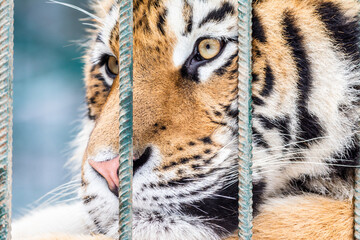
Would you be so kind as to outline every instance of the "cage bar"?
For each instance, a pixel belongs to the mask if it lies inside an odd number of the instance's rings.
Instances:
[[[359,169],[360,163],[360,159],[357,159],[357,165],[355,169],[355,174],[354,193],[354,239],[359,240],[360,240],[360,167]],[[358,133],[357,137],[360,141],[360,137]]]
[[[11,183],[12,137],[12,90],[13,68],[13,0],[0,0],[0,186],[0,239],[10,239],[11,203]]]
[[[354,239],[359,240],[360,240],[360,167],[359,169],[360,163],[360,159],[357,159],[357,166],[355,170],[355,174],[354,193]],[[358,141],[360,141],[360,135],[358,131],[357,137]],[[358,123],[358,130],[360,129],[360,120]],[[359,108],[358,113],[360,116],[360,110]],[[360,27],[360,21],[359,23],[359,29]],[[360,49],[360,44],[359,47]]]
[[[239,231],[238,233],[239,239],[250,240],[252,236],[252,173],[251,169],[252,163],[252,140],[251,107],[251,76],[252,68],[251,63],[252,35],[252,0],[238,0],[238,43],[238,66],[239,70],[238,85],[238,108],[239,112],[238,116],[239,128],[238,132],[239,136],[239,211],[238,215],[239,223]]]
[[[120,163],[119,172],[119,240],[132,240],[132,186],[133,164],[133,144],[132,140],[133,130],[133,108],[132,104],[133,100],[132,86],[133,86],[132,74],[133,66],[133,0],[117,0],[120,7],[119,18],[119,79],[120,112],[119,117],[119,144],[120,148],[119,153],[119,159]]]
[[[360,170],[358,166],[355,170],[355,182],[354,201],[354,237],[356,240],[360,240]],[[359,165],[360,159],[358,159],[358,164],[356,165]]]

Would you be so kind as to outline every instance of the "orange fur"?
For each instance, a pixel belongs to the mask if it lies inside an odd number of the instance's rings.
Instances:
[[[222,146],[215,143],[205,146],[198,140],[211,134],[218,126],[210,121],[206,113],[215,118],[212,107],[220,103],[228,104],[236,96],[235,92],[227,94],[237,87],[236,78],[227,74],[221,77],[215,77],[203,85],[199,85],[182,78],[178,69],[171,65],[172,46],[176,40],[173,35],[162,36],[156,29],[156,20],[161,9],[147,9],[147,0],[134,11],[134,145],[136,151],[142,152],[149,143],[158,146],[164,158],[160,171],[165,171],[164,167],[179,159],[189,157],[207,148],[214,152],[219,150]],[[299,196],[271,200],[260,209],[260,214],[254,219],[253,240],[284,239],[352,239],[353,229],[353,210],[351,202],[333,200],[325,197]],[[276,111],[282,112],[282,103],[292,101],[290,92],[295,91],[298,77],[293,57],[282,35],[281,17],[284,11],[292,11],[299,20],[306,41],[316,44],[329,40],[321,21],[314,18],[315,10],[314,4],[318,2],[331,2],[340,3],[343,10],[352,15],[360,10],[353,0],[277,0],[275,1],[258,1],[255,5],[255,10],[263,21],[265,31],[270,32],[266,43],[253,42],[254,49],[253,54],[254,58],[253,69],[260,79],[265,79],[264,67],[267,63],[273,66],[275,78],[284,80],[275,85],[275,90],[279,93]],[[88,59],[85,70],[87,91],[90,113],[95,119],[96,125],[91,135],[84,158],[84,162],[105,147],[109,147],[116,152],[118,148],[118,124],[119,78],[115,79],[110,91],[106,90],[94,76],[99,73],[98,67],[93,68]],[[118,29],[114,28],[114,33],[109,41],[115,55],[118,50]],[[253,84],[253,91],[256,96],[264,85],[264,80]],[[256,48],[262,52],[263,56],[256,56]],[[223,240],[235,240],[238,236],[232,236]],[[235,70],[237,58],[230,67]],[[197,145],[188,146],[195,139]],[[185,151],[178,150],[187,147]],[[147,23],[148,29],[143,27]],[[156,51],[157,46],[160,50]]]
[[[287,240],[291,239],[304,240],[340,240],[353,239],[353,203],[349,201],[340,201],[318,196],[292,196],[284,199],[273,199],[261,209],[261,213],[253,219],[253,240]],[[237,234],[224,239],[225,240],[238,240]]]
[[[260,214],[254,220],[254,230],[253,240],[264,240],[301,239],[305,240],[310,239],[325,239],[329,240],[348,239],[353,239],[353,204],[349,201],[338,201],[323,197],[317,197],[313,196],[303,197],[295,196],[297,197],[289,197],[285,199],[274,199],[262,209]]]

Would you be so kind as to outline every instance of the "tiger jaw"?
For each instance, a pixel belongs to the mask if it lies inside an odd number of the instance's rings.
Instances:
[[[166,225],[171,223],[173,229],[183,226],[191,227],[195,226],[207,229],[208,232],[213,232],[214,239],[219,239],[216,234],[215,230],[223,233],[222,227],[222,223],[210,219],[216,217],[211,215],[201,216],[201,211],[205,211],[209,206],[220,206],[221,213],[225,211],[222,206],[231,211],[225,213],[225,220],[236,216],[237,203],[236,194],[237,185],[236,180],[236,153],[230,150],[235,148],[233,144],[229,144],[221,150],[214,153],[212,159],[214,163],[202,169],[207,172],[210,168],[210,173],[206,174],[205,172],[197,177],[196,181],[192,181],[191,176],[174,180],[177,176],[176,169],[169,169],[164,173],[160,174],[158,170],[163,160],[160,153],[159,149],[153,146],[144,152],[143,157],[147,157],[147,161],[134,166],[133,193],[134,225],[139,231],[148,234],[147,227],[151,226],[155,228],[163,229]],[[92,211],[92,218],[99,219],[103,218],[101,214],[103,206],[106,204],[108,216],[112,216],[114,224],[101,226],[101,231],[106,232],[110,236],[117,236],[112,225],[117,225],[118,213],[118,198],[106,188],[106,183],[103,178],[99,178],[98,174],[94,174],[94,170],[84,167],[84,179],[88,179],[89,184],[84,189],[84,196],[92,196],[97,195],[96,199],[84,205]],[[235,196],[229,195],[227,191],[233,192]],[[141,157],[133,163],[140,162]],[[214,194],[221,197],[214,198]],[[197,239],[210,239],[202,237]],[[229,222],[236,223],[236,221],[227,221]],[[168,232],[169,236],[171,236],[171,231]],[[219,200],[221,204],[215,203]],[[106,224],[106,220],[101,221]],[[212,209],[217,213],[219,211]],[[231,191],[229,187],[234,189]],[[189,235],[188,239],[192,239]]]

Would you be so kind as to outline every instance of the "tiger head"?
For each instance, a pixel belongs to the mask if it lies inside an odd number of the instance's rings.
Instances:
[[[238,51],[237,0],[134,0],[133,126],[134,157],[133,180],[133,239],[221,239],[236,231],[238,223],[238,159],[238,98]],[[353,91],[354,79],[358,76],[354,69],[355,62],[335,46],[331,33],[313,4],[295,0],[287,1],[275,0],[269,5],[269,1],[262,1],[254,5],[253,20],[253,152],[254,208],[266,197],[291,191],[302,181],[309,190],[319,175],[338,180],[336,185],[347,186],[348,180],[337,176],[337,170],[330,163],[353,160],[354,144],[354,111],[351,107],[355,100]],[[94,3],[96,29],[92,30],[91,38],[85,60],[85,77],[88,117],[85,128],[88,132],[82,163],[82,200],[90,216],[89,226],[93,232],[106,234],[113,237],[118,237],[118,214],[117,179],[119,143],[119,77],[117,57],[119,53],[119,7],[114,0],[104,0]],[[318,180],[318,189],[330,189],[337,197],[338,191],[332,190],[332,181],[322,182]],[[349,3],[346,17],[356,16]],[[332,3],[327,7],[342,10],[342,6]],[[305,42],[317,43],[317,49],[312,45]],[[321,64],[313,63],[320,58]],[[309,161],[319,163],[311,165]]]

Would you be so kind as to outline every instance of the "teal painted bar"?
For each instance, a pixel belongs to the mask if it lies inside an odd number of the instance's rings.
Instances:
[[[132,76],[133,64],[133,4],[132,0],[122,0],[118,2],[120,8],[119,31],[120,38],[119,39],[120,48],[119,55],[119,68],[120,75],[119,80],[120,102],[120,114],[119,118],[120,128],[119,138],[120,148],[119,189],[119,240],[132,240],[132,189],[133,161],[133,144],[132,140],[133,130],[133,108],[132,104],[133,96],[132,90],[133,82]]]
[[[359,240],[360,240],[360,167],[359,169],[360,163],[360,159],[358,159],[357,164],[357,166],[355,170],[355,174],[354,193],[354,239]],[[357,136],[359,140],[360,142],[360,136],[359,132]],[[360,128],[360,121],[358,124],[358,131]],[[360,109],[358,112],[359,116],[360,114]],[[359,29],[360,27],[360,22],[359,24]]]
[[[252,8],[252,0],[238,0],[238,14],[239,12],[238,22],[239,36],[238,34],[239,47],[239,59],[238,64],[239,68],[238,89],[239,89],[238,100],[239,116],[238,114],[239,126],[239,234],[238,232],[239,239],[248,240],[252,239],[252,173],[251,169],[252,163],[252,146],[251,101],[251,71],[251,51],[252,45],[251,36],[252,32],[251,30],[252,24],[251,20]]]
[[[12,89],[13,67],[13,0],[2,0],[0,3],[0,77],[0,183],[1,187],[0,192],[0,239],[10,239],[11,203],[11,165],[12,127]]]
[[[0,186],[0,240],[6,239],[10,239],[11,203],[11,162],[12,152],[11,154],[12,146],[12,90],[13,68],[13,0],[0,0]]]
[[[360,240],[360,167],[359,169],[360,163],[360,159],[358,159],[357,164],[357,166],[355,170],[355,174],[354,193],[354,237],[356,240]],[[358,139],[360,139],[360,137],[358,134]]]
[[[358,166],[355,171],[355,185],[354,204],[354,238],[358,240],[360,240],[360,170]],[[360,159],[358,160],[358,164],[359,166]]]

